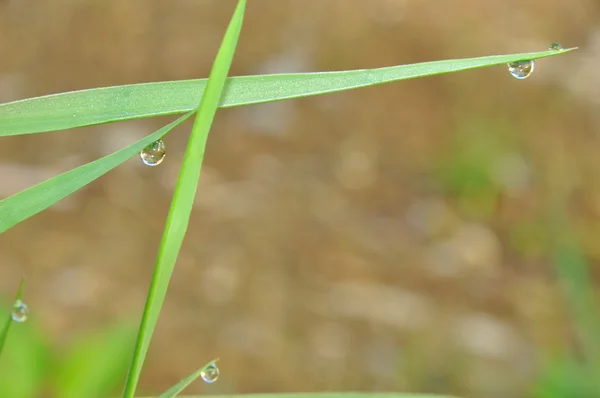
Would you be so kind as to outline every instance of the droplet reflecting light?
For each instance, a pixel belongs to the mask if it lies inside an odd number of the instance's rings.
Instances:
[[[201,376],[204,382],[208,383],[212,383],[216,381],[218,379],[219,375],[219,370],[217,366],[213,363],[212,362],[205,370],[201,372]]]
[[[145,148],[140,152],[140,156],[144,164],[151,166],[156,166],[160,164],[164,160],[166,153],[166,148],[163,140],[157,140]]]
[[[18,322],[19,323],[24,322],[27,320],[28,316],[28,306],[20,300],[17,300],[14,304],[12,310],[11,317],[14,322]]]
[[[521,80],[527,78],[533,73],[535,64],[533,60],[524,60],[520,61],[513,62],[508,64],[508,68],[511,75],[516,78]]]
[[[560,43],[555,42],[550,45],[549,49],[552,50],[558,51],[559,50],[563,50],[563,48]]]

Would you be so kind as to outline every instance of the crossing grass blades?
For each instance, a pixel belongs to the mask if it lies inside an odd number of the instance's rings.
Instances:
[[[0,104],[0,136],[34,134],[121,121],[165,115],[183,115],[174,121],[137,142],[109,155],[66,172],[0,201],[0,234],[35,215],[88,184],[160,140],[189,117],[195,117],[158,251],[157,258],[122,397],[134,398],[146,356],[183,240],[185,236],[201,171],[208,136],[217,108],[264,103],[342,91],[402,80],[492,66],[523,65],[536,59],[560,55],[574,49],[553,48],[541,52],[439,61],[379,68],[329,72],[231,77],[227,77],[241,30],[247,0],[239,0],[215,59],[208,79],[149,83],[100,88],[57,94]],[[432,396],[413,394],[394,394],[327,393],[323,394],[277,394],[276,398],[423,398]],[[212,361],[162,394],[161,398],[174,397],[196,379],[217,365]],[[9,316],[0,336],[0,351],[13,321]],[[252,398],[271,398],[275,395],[253,395]]]

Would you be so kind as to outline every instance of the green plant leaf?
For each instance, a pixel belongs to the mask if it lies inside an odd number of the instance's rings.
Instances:
[[[135,340],[136,326],[122,324],[101,332],[82,336],[67,349],[65,353],[61,354],[61,362],[52,378],[53,386],[53,397],[60,398],[105,397],[114,392],[125,378],[130,358],[129,353]]]
[[[105,123],[163,115],[177,114],[195,110],[206,89],[207,79],[194,80],[159,82],[99,88],[63,93],[0,104],[0,136],[5,136],[46,132]],[[310,73],[265,75],[234,77],[228,79],[225,92],[220,101],[220,107],[230,107],[324,94],[401,80],[454,72],[497,65],[506,66],[507,63],[525,59],[536,59],[563,54],[574,49],[570,49],[429,62],[372,69]]]
[[[234,55],[241,29],[247,0],[239,0],[215,59],[204,94],[201,100],[186,150],[167,219],[154,270],[139,331],[132,362],[123,394],[123,398],[133,398],[152,335],[165,297],[172,272],[186,232],[197,188],[208,135],[222,95],[226,80]]]
[[[52,355],[50,348],[45,339],[43,331],[38,326],[32,318],[26,322],[14,324],[11,332],[7,337],[0,364],[0,397],[38,398],[42,392],[47,371],[51,365]],[[10,316],[12,305],[9,309],[0,305],[0,317]]]
[[[597,372],[571,358],[557,358],[544,364],[537,378],[532,385],[532,392],[531,396],[534,398],[552,398],[575,397],[595,397],[600,395],[600,384],[594,376]]]
[[[85,186],[140,152],[143,148],[162,137],[191,116],[194,112],[190,112],[171,123],[139,141],[119,151],[61,174],[0,201],[0,234],[38,213]]]
[[[179,398],[457,398],[457,397],[445,395],[400,393],[359,393],[348,392],[344,393],[288,393],[256,394],[221,395],[206,395],[182,396]]]
[[[195,372],[179,382],[160,395],[158,398],[171,398],[175,397],[188,386],[199,377],[201,376],[202,372],[212,365],[216,363],[216,360],[213,360],[200,369]]]
[[[13,321],[12,316],[12,311],[9,311],[8,315],[3,328],[0,334],[0,358],[1,358],[4,346]],[[12,305],[21,299],[25,283],[23,277],[20,282],[19,287],[16,294]]]

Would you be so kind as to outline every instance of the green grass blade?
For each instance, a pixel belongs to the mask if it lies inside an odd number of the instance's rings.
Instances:
[[[360,393],[347,392],[343,393],[282,393],[260,394],[219,395],[214,395],[182,396],[179,398],[457,398],[457,397],[445,395],[400,393]]]
[[[29,317],[32,318],[12,326],[3,348],[0,360],[0,397],[39,398],[42,391],[46,385],[48,371],[55,363],[56,357],[48,341],[47,331],[37,322],[35,316]],[[14,302],[10,302],[10,306],[0,304],[0,317],[5,320],[13,311]],[[17,294],[17,300],[21,299],[21,294]],[[20,286],[21,293],[25,290]]]
[[[54,177],[0,201],[0,234],[47,208],[98,178],[140,152],[143,148],[162,137],[171,130],[179,125],[194,113],[190,112],[180,118],[137,142],[123,149],[92,162],[86,164]]]
[[[12,324],[14,322],[12,318],[12,313],[13,312],[9,313],[2,330],[0,333],[0,358],[4,347],[5,343]],[[11,309],[15,302],[21,300],[24,288],[25,282],[23,278],[22,278],[14,300],[11,305]]]
[[[160,395],[158,398],[171,398],[175,397],[188,386],[199,377],[201,376],[202,372],[212,365],[216,363],[216,360],[214,360],[195,372],[179,382]]]
[[[123,398],[133,398],[152,335],[167,291],[170,278],[186,232],[197,188],[208,135],[222,95],[226,80],[234,55],[242,25],[246,0],[239,0],[215,59],[204,94],[201,99],[194,125],[192,129],[167,219],[141,323],[132,362],[123,394]]]
[[[206,89],[207,79],[150,83],[91,89],[46,96],[0,104],[0,136],[6,136],[54,131],[90,125],[156,116],[182,113],[195,110]],[[525,59],[536,59],[563,54],[574,49],[550,51],[429,62],[380,68],[348,71],[265,75],[234,77],[228,79],[225,92],[220,102],[221,108],[269,102],[335,92],[401,80],[498,65]]]

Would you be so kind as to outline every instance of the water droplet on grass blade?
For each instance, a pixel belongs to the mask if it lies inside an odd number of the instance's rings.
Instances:
[[[156,166],[160,164],[164,160],[166,153],[166,148],[163,140],[157,140],[145,148],[140,152],[140,156],[144,164],[151,166]]]
[[[219,370],[217,366],[213,363],[208,366],[205,370],[201,372],[201,376],[203,380],[207,383],[212,383],[216,381],[218,379],[219,375]]]
[[[20,300],[17,300],[14,304],[12,310],[11,317],[14,322],[20,322],[18,323],[24,322],[27,320],[28,316],[28,306]]]
[[[516,78],[521,80],[527,78],[533,73],[535,64],[533,60],[524,60],[520,61],[513,62],[508,64],[508,68],[511,75]]]
[[[558,51],[559,50],[563,50],[563,48],[560,43],[555,42],[550,45],[549,49],[552,50]]]

